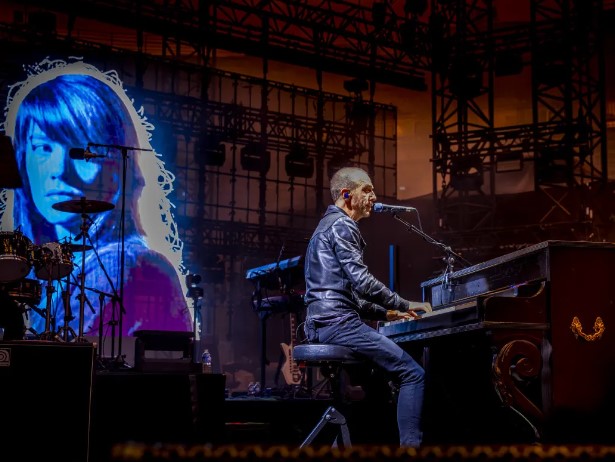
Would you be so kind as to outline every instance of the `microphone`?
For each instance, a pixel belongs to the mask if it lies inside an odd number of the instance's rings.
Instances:
[[[375,203],[373,207],[373,211],[379,213],[383,213],[387,212],[390,213],[407,212],[411,212],[416,211],[416,208],[403,206],[390,205],[379,203]]]
[[[86,162],[94,158],[102,158],[107,156],[105,155],[97,154],[90,152],[89,147],[85,149],[81,148],[71,148],[69,151],[69,156],[71,159],[82,160],[86,160]]]

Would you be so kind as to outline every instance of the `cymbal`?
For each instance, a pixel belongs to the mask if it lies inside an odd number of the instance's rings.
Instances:
[[[108,202],[96,200],[88,200],[83,197],[81,199],[58,202],[52,205],[53,208],[59,211],[73,213],[98,213],[111,210],[115,207],[114,204]]]
[[[94,247],[93,246],[86,244],[85,246],[81,244],[64,244],[65,247],[73,253],[77,253],[83,251],[83,250],[87,251],[92,249]]]

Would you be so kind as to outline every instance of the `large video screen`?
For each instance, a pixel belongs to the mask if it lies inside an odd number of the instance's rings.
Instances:
[[[0,286],[4,302],[11,301],[21,316],[4,315],[5,336],[18,336],[21,329],[25,336],[39,338],[108,335],[112,329],[118,335],[130,336],[137,330],[193,331],[191,302],[187,298],[181,243],[169,196],[173,189],[174,175],[165,166],[164,153],[153,150],[154,126],[134,103],[115,70],[102,70],[79,59],[65,60],[46,60],[26,68],[23,79],[10,86],[4,113],[3,131],[12,143],[22,187],[3,189],[0,199]]]

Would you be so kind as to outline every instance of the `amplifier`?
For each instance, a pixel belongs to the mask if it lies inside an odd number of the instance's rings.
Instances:
[[[135,361],[134,366],[136,371],[143,372],[195,372],[200,370],[200,365],[195,363],[194,358],[194,337],[192,332],[152,330],[140,330],[133,333],[136,338],[135,345]]]
[[[80,462],[89,460],[90,415],[95,352],[94,345],[87,343],[64,343],[28,340],[26,341],[0,342],[0,406],[2,417],[0,421],[0,437],[3,453],[19,455],[21,460],[56,460]]]

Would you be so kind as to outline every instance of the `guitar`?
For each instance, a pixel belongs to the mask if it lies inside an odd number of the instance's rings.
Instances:
[[[287,385],[299,385],[301,382],[301,377],[302,375],[298,365],[293,358],[293,348],[296,341],[296,313],[289,313],[290,331],[290,344],[282,343],[280,345],[284,354],[284,362],[281,368],[281,371]]]

